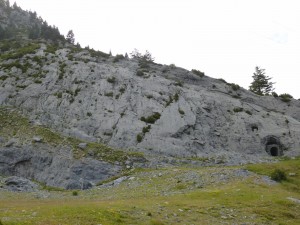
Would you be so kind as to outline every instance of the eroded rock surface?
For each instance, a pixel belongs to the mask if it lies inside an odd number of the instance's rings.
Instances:
[[[121,166],[114,165],[109,163],[90,158],[74,159],[67,149],[53,149],[49,146],[45,145],[38,148],[30,146],[24,146],[20,148],[0,148],[0,174],[7,176],[18,176],[41,182],[48,186],[52,186],[70,189],[87,189],[99,182],[117,174],[121,170]]]

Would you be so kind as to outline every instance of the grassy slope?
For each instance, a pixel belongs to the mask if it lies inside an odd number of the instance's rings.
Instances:
[[[88,153],[92,153],[94,158],[105,161],[113,163],[117,161],[123,163],[130,158],[143,158],[143,154],[135,152],[126,152],[121,150],[115,149],[100,143],[88,143],[86,149],[79,149],[78,144],[85,141],[69,137],[65,137],[43,126],[32,125],[29,120],[21,115],[17,110],[13,108],[3,107],[0,106],[0,136],[7,141],[12,138],[16,138],[20,144],[26,145],[31,143],[34,136],[42,137],[44,143],[54,146],[69,146],[72,148],[74,157],[77,158],[85,157]]]
[[[297,175],[290,178],[285,182],[271,185],[256,174],[245,177],[230,176],[236,168],[211,167],[205,168],[170,168],[166,169],[137,171],[131,175],[135,179],[126,181],[116,187],[102,188],[86,191],[80,191],[78,196],[72,196],[72,192],[51,192],[47,199],[37,199],[37,194],[12,193],[6,192],[1,193],[0,202],[0,216],[3,224],[110,224],[235,224],[300,224],[300,204],[292,202],[289,197],[300,199],[299,183],[300,165],[300,159],[295,159],[272,164],[251,165],[246,168],[261,174],[269,174],[277,167],[287,172],[291,171]],[[199,176],[202,182],[201,188],[192,182],[183,182],[187,175],[193,175],[197,181]],[[215,174],[222,174],[228,178],[220,181],[214,179]]]

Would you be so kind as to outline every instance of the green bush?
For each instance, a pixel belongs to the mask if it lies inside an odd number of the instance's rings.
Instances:
[[[43,83],[42,82],[41,80],[34,80],[34,83],[39,84]]]
[[[179,107],[178,112],[182,115],[184,115],[186,113],[180,108]]]
[[[191,72],[192,72],[196,75],[200,77],[203,77],[205,75],[204,72],[198,71],[200,70],[192,69]]]
[[[113,61],[114,63],[118,62],[123,59],[126,58],[121,54],[119,54],[115,56]]]
[[[55,94],[57,98],[62,98],[62,94],[63,93],[59,92]]]
[[[92,115],[92,113],[91,112],[87,112],[87,116],[91,117]]]
[[[75,100],[73,97],[72,97],[69,101],[71,105]]]
[[[3,64],[2,63],[1,68],[10,70],[14,67],[15,67],[22,70],[22,73],[26,73],[28,69],[28,64],[23,65],[18,62],[13,62],[8,64]]]
[[[284,102],[290,102],[293,97],[294,96],[289,95],[291,94],[284,93],[284,94],[279,95],[280,99]]]
[[[107,78],[107,82],[114,84],[116,82],[116,78],[114,77],[109,77],[111,78]]]
[[[218,79],[216,79],[226,84],[228,84],[227,81],[223,80],[225,79],[220,78]]]
[[[175,103],[176,102],[179,100],[179,94],[177,92],[174,96]]]
[[[184,87],[183,86],[183,85],[182,81],[177,81],[177,82],[173,84],[176,86]]]
[[[34,54],[37,49],[40,48],[40,45],[36,44],[30,44],[26,46],[18,49],[19,50],[12,52],[14,53],[9,53],[1,55],[0,58],[4,60],[13,59],[19,59],[28,54]]]
[[[136,75],[142,77],[140,76],[144,76],[144,72],[141,70],[137,70]]]
[[[24,89],[28,86],[26,85],[16,85],[17,88]]]
[[[252,113],[248,110],[245,111],[245,112],[250,115],[252,115]]]
[[[3,76],[2,77],[1,75],[0,80],[4,81],[9,77],[5,75]]]
[[[136,138],[137,142],[140,143],[143,139],[143,135],[139,134],[138,134]]]
[[[46,50],[43,51],[47,53],[55,54],[55,53],[58,49],[58,47],[54,45],[48,45]]]
[[[80,88],[76,88],[74,94],[76,97],[78,94],[81,90]]]
[[[59,79],[63,79],[63,77],[65,73],[65,67],[68,66],[64,63],[60,65],[59,68],[60,72],[59,75]]]
[[[7,42],[4,42],[0,47],[1,52],[5,52],[11,49],[12,45],[11,47],[11,43]]]
[[[74,196],[78,196],[78,191],[73,191],[72,194]]]
[[[286,174],[283,170],[277,169],[275,169],[271,174],[271,179],[275,181],[279,182],[287,180],[287,178]]]
[[[148,61],[140,60],[139,63],[139,67],[142,69],[148,69],[150,67]]]
[[[278,94],[276,92],[272,92],[272,96],[276,98],[278,97]]]
[[[145,117],[141,117],[141,121],[148,123],[154,124],[159,118],[160,118],[161,114],[157,112],[154,113],[154,114],[146,118]]]
[[[38,63],[36,64],[42,64],[42,58],[39,56],[35,56],[31,59],[36,62]]]
[[[70,54],[68,57],[68,60],[73,61],[74,60],[74,56]]]
[[[142,130],[144,134],[150,131],[151,127],[151,125],[147,125],[149,126],[143,127],[143,130]]]
[[[96,57],[109,58],[110,56],[111,55],[100,51],[96,51],[92,49],[89,49],[90,54],[92,57]]]
[[[234,91],[238,91],[240,88],[241,87],[237,84],[231,83],[233,84],[230,84],[231,87]]]
[[[108,92],[104,94],[105,96],[109,97],[113,97],[114,93],[113,95],[113,92]]]
[[[173,104],[173,97],[171,96],[169,96],[169,99],[166,103],[166,107],[168,107],[172,102]]]
[[[240,107],[236,107],[232,110],[235,112],[242,112],[244,109]]]

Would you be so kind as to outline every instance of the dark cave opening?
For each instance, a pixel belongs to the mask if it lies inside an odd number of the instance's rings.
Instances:
[[[279,156],[279,149],[276,147],[271,147],[270,151],[270,155],[273,156]]]
[[[264,138],[265,148],[266,152],[271,156],[275,157],[277,156],[281,156],[283,155],[282,146],[279,139],[275,136],[266,136],[268,137]]]

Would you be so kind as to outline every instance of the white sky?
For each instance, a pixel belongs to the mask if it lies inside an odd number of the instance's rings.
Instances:
[[[155,62],[165,64],[173,64],[188,69],[197,69],[203,71],[206,75],[217,78],[222,78],[229,82],[236,83],[247,89],[251,83],[255,65],[266,69],[266,75],[273,77],[272,81],[276,82],[275,90],[278,94],[288,93],[300,99],[300,0],[294,0],[83,0],[16,0],[16,3],[24,9],[34,11],[51,25],[56,25],[64,36],[70,29],[74,30],[75,38],[83,47],[88,45],[92,48],[106,52],[112,51],[113,55],[131,53],[135,47],[142,53],[148,49],[155,58]]]

